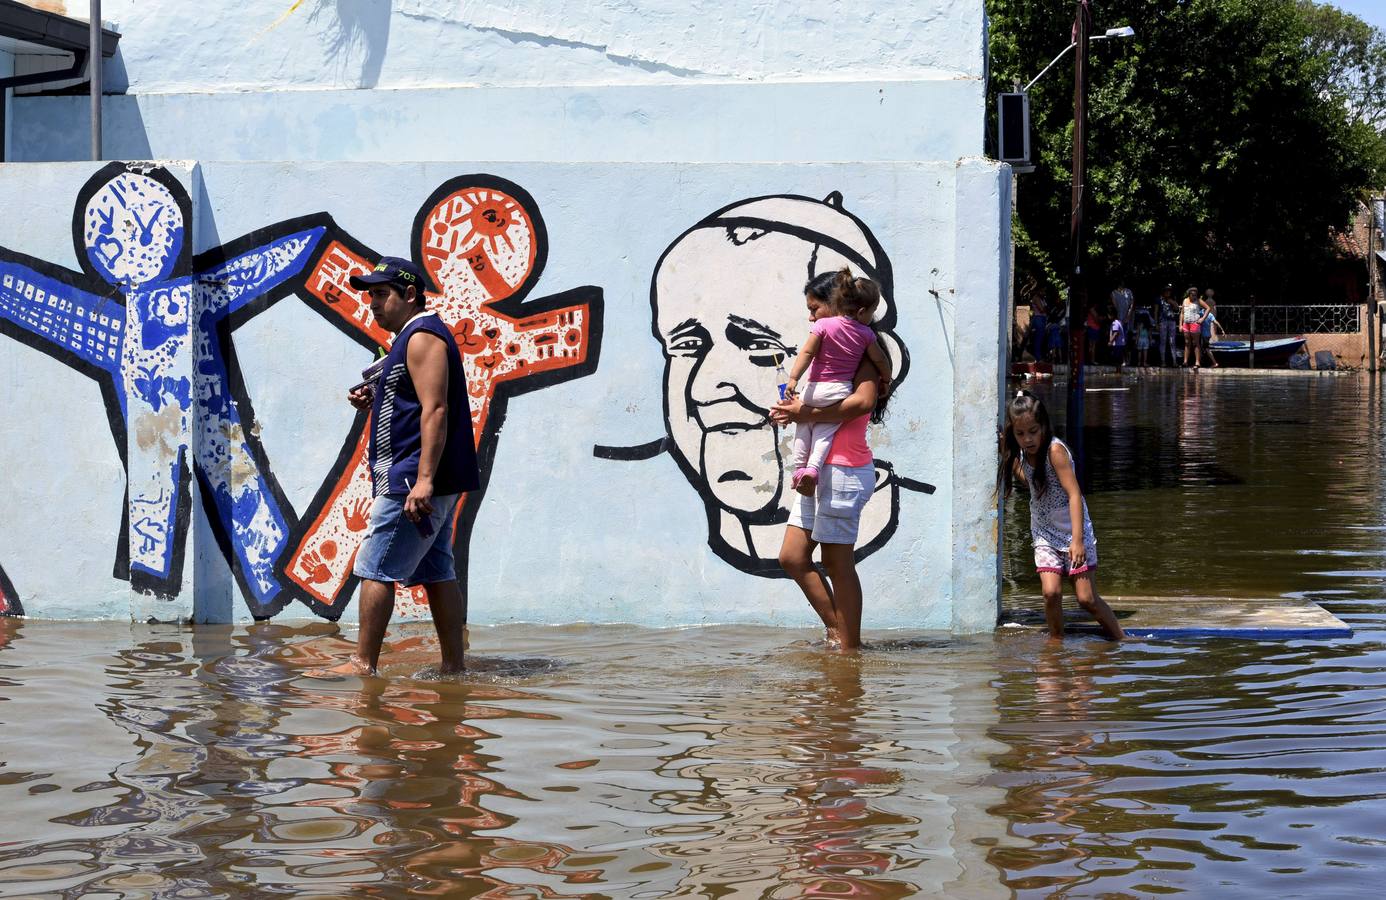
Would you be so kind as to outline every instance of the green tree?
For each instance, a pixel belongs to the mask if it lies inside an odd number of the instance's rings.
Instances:
[[[1299,10],[1309,29],[1307,47],[1311,53],[1324,58],[1327,63],[1318,85],[1321,90],[1335,94],[1354,118],[1381,133],[1386,130],[1386,32],[1334,6],[1306,0],[1298,0]]]
[[[1104,296],[1116,277],[1124,275],[1145,298],[1162,283],[1216,285],[1228,301],[1251,290],[1263,299],[1304,297],[1330,256],[1330,231],[1347,223],[1357,192],[1386,172],[1378,134],[1347,108],[1343,93],[1327,88],[1333,76],[1329,55],[1311,44],[1311,29],[1298,0],[1092,0],[1098,29],[1131,24],[1135,38],[1095,42],[1091,53],[1087,216],[1088,266],[1092,297]],[[1066,272],[1073,95],[1072,64],[1066,59],[1031,90],[1035,173],[1022,177],[1017,194],[1017,219],[1027,239],[1018,246],[1016,265],[1029,273]],[[1074,3],[1067,0],[988,0],[992,81],[996,91],[1027,82],[1070,40]]]

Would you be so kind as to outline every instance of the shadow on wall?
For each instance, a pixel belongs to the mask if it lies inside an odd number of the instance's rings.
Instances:
[[[329,26],[330,43],[326,49],[326,57],[339,61],[339,76],[344,84],[355,80],[355,87],[369,89],[377,86],[388,46],[390,25],[393,3],[385,0],[316,0],[308,19],[315,22],[329,17],[333,20]],[[359,75],[352,79],[346,70],[354,58],[353,52],[360,45],[364,45],[364,56],[361,60]]]

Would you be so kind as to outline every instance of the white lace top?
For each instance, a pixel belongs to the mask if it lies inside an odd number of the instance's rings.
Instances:
[[[1068,550],[1072,540],[1072,523],[1069,512],[1069,497],[1060,483],[1052,462],[1047,454],[1044,460],[1046,481],[1043,494],[1037,494],[1033,476],[1034,470],[1022,453],[1020,457],[1021,466],[1030,490],[1031,534],[1035,547],[1047,546],[1060,551]],[[1083,525],[1082,529],[1084,546],[1096,548],[1096,540],[1084,498],[1082,502]],[[1053,438],[1052,443],[1062,448],[1072,462],[1072,456],[1067,445],[1057,438]]]

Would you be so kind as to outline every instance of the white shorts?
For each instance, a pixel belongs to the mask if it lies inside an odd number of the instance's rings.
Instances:
[[[811,498],[795,493],[787,524],[807,530],[815,542],[822,544],[840,544],[855,545],[858,536],[861,513],[875,491],[875,466],[847,467],[827,464],[822,471],[815,495]]]
[[[1072,569],[1067,546],[1061,550],[1047,545],[1041,544],[1034,547],[1035,564],[1037,572],[1052,572],[1071,577],[1086,573],[1097,568],[1098,562],[1096,544],[1085,544],[1085,565]]]

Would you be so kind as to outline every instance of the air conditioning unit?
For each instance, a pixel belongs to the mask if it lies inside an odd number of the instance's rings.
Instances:
[[[1027,93],[999,93],[998,97],[997,116],[997,137],[998,159],[1026,172],[1034,170],[1031,159],[1029,98]]]

